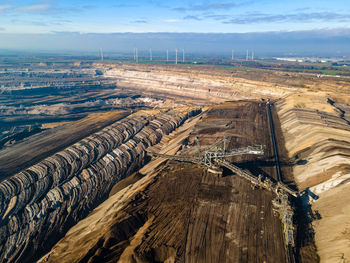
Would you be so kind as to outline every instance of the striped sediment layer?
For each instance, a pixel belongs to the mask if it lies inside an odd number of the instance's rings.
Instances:
[[[186,73],[182,72],[177,72],[175,69],[163,70],[159,68],[153,70],[143,68],[140,66],[125,66],[111,65],[105,71],[104,76],[115,80],[118,87],[134,89],[147,93],[157,94],[161,96],[169,97],[177,99],[184,98],[198,102],[210,103],[222,102],[229,100],[252,99],[270,97],[278,97],[289,94],[297,89],[295,88],[291,89],[290,87],[271,83],[235,78],[228,76],[223,77],[208,75],[200,75],[196,72],[190,71]]]
[[[298,95],[294,95],[278,102],[276,106],[285,138],[286,142],[286,147],[289,153],[289,157],[297,161],[302,161],[303,165],[296,165],[294,168],[294,177],[300,189],[302,190],[308,187],[317,194],[332,188],[343,181],[349,178],[350,162],[350,143],[348,139],[350,135],[350,126],[346,120],[342,117],[341,112],[327,101],[327,98],[314,96]]]
[[[285,145],[291,159],[297,164],[293,168],[294,178],[300,190],[307,189],[308,193],[304,203],[306,210],[312,203],[312,211],[306,212],[308,219],[312,223],[315,233],[315,241],[318,254],[322,262],[343,262],[350,258],[350,251],[348,245],[350,241],[350,229],[348,223],[350,219],[350,198],[348,194],[350,187],[350,126],[346,117],[349,113],[349,105],[334,102],[323,95],[313,94],[311,95],[292,95],[276,103],[277,110],[285,140]]]
[[[95,207],[107,197],[109,192],[115,183],[128,175],[144,162],[144,154],[146,148],[159,142],[163,135],[171,132],[183,123],[189,117],[196,114],[201,110],[196,109],[179,112],[161,112],[155,115],[147,116],[131,116],[123,120],[116,122],[100,131],[89,136],[80,141],[1,182],[0,191],[0,262],[32,262],[56,243],[68,230],[71,226],[83,218]]]

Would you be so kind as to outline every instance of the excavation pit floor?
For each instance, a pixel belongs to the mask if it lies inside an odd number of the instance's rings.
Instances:
[[[212,174],[199,165],[166,160],[158,158],[149,163],[137,174],[118,183],[112,195],[89,216],[74,226],[60,242],[43,258],[42,262],[124,262],[287,262],[282,223],[277,215],[273,214],[271,200],[275,197],[273,193],[263,189],[253,189],[250,182],[225,169],[222,176]],[[242,101],[216,106],[205,112],[191,124],[191,120],[183,125],[188,128],[168,138],[166,144],[171,150],[163,153],[174,154],[181,144],[183,148],[176,155],[195,157],[198,153],[198,145],[194,142],[197,136],[201,150],[226,136],[228,149],[259,145],[264,146],[264,156],[246,155],[226,158],[254,175],[265,174],[276,178],[266,109],[266,105],[257,101]]]

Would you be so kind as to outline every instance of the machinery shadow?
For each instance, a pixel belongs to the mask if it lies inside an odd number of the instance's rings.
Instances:
[[[295,204],[295,223],[297,227],[296,247],[295,250],[297,257],[297,262],[301,262],[301,255],[305,251],[315,250],[314,251],[318,258],[319,263],[319,258],[316,253],[315,240],[315,232],[312,226],[312,222],[316,220],[320,220],[322,217],[317,210],[314,211],[312,210],[311,199],[317,200],[319,197],[308,188],[300,192],[299,198],[295,199],[294,206]]]

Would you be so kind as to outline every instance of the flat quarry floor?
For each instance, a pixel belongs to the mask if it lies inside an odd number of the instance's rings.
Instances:
[[[120,191],[111,196],[106,202],[86,219],[84,225],[74,227],[53,249],[43,262],[158,262],[287,262],[282,226],[278,216],[273,215],[271,200],[275,195],[264,189],[252,189],[250,182],[227,170],[223,170],[223,176],[213,174],[198,165],[167,160],[166,163],[155,169],[149,179],[142,178],[145,183],[135,183],[135,179],[125,178],[135,186]],[[208,110],[192,128],[182,150],[177,154],[195,156],[198,152],[198,147],[194,140],[197,136],[202,149],[222,139],[225,134],[228,149],[260,144],[264,146],[264,156],[249,155],[226,158],[230,161],[256,175],[265,173],[275,178],[268,122],[265,104],[249,101],[241,101],[220,105]],[[98,217],[98,213],[103,214],[103,219]],[[129,195],[129,199],[122,199]],[[140,178],[138,173],[135,178]],[[125,186],[125,182],[119,182]]]

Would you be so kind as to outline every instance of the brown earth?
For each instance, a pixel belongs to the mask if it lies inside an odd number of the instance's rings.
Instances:
[[[311,257],[307,250],[317,250],[321,262],[348,262],[350,258],[350,237],[348,233],[348,223],[350,219],[349,200],[347,193],[349,188],[350,168],[350,146],[349,142],[350,128],[348,121],[344,117],[349,113],[349,108],[345,104],[333,105],[331,101],[322,94],[316,95],[297,95],[289,96],[275,103],[285,141],[285,146],[291,159],[296,163],[301,162],[301,165],[293,165],[293,174],[299,190],[309,190],[310,196],[304,194],[301,211],[302,215],[298,218],[301,224],[303,220],[306,225],[298,230],[301,235],[305,234],[303,243],[305,250],[300,252],[307,258],[302,262],[315,262],[318,258]],[[348,97],[344,96],[341,100],[332,99],[343,102]],[[314,239],[316,247],[311,243]]]
[[[98,64],[93,64],[96,68],[105,70],[105,77],[116,81],[118,88],[126,88],[146,94],[172,98],[176,100],[182,98],[192,102],[201,104],[216,103],[231,100],[266,98],[272,98],[279,99],[288,95],[297,93],[301,94],[304,93],[327,96],[332,96],[344,103],[349,103],[350,99],[349,84],[349,79],[325,77],[317,78],[316,76],[251,69],[244,71],[232,68],[204,65],[146,65],[131,63]]]
[[[260,190],[252,191],[248,183],[224,170],[225,177],[217,177],[193,165],[171,162],[158,158],[147,165],[137,174],[116,185],[110,197],[87,218],[76,225],[43,260],[52,262],[99,261],[143,262],[148,261],[200,261],[260,262],[265,259],[269,262],[282,262],[286,261],[280,220],[272,215],[270,193]],[[212,66],[179,66],[120,64],[109,65],[96,64],[96,68],[105,68],[107,77],[115,80],[120,89],[136,91],[153,96],[174,99],[174,104],[185,101],[203,105],[248,98],[272,98],[275,102],[273,115],[280,154],[284,182],[290,185],[296,184],[299,190],[310,189],[319,195],[319,200],[306,203],[298,211],[297,218],[299,262],[347,262],[350,256],[348,231],[349,209],[346,195],[350,176],[348,134],[350,129],[346,120],[349,114],[349,80],[338,78],[316,78],[312,76],[277,72],[221,70]],[[226,135],[232,148],[253,144],[263,144],[266,151],[263,157],[252,156],[236,157],[227,159],[250,171],[255,175],[264,174],[276,177],[265,110],[258,102],[253,103],[241,101],[234,103],[216,106],[191,125],[181,132],[165,138],[154,150],[168,149],[163,153],[174,154],[180,149],[183,155],[197,156],[198,150],[193,137],[198,136],[202,149]],[[334,107],[328,102],[328,97],[339,105]],[[315,239],[320,259],[316,254]]]
[[[10,147],[0,150],[0,181],[13,174],[21,170],[34,164],[49,155],[63,149],[81,139],[86,137],[91,134],[120,119],[128,115],[130,112],[122,111],[112,111],[110,112],[89,114],[88,116],[80,120],[47,130],[27,138],[20,142]]]
[[[215,175],[196,165],[169,161],[162,165],[165,160],[160,158],[148,164],[139,171],[142,175],[133,175],[142,178],[137,181],[131,180],[119,183],[115,188],[115,194],[94,210],[91,215],[74,226],[60,242],[40,261],[43,262],[124,262],[287,262],[281,220],[273,214],[271,201],[274,197],[272,193],[262,189],[253,190],[249,182],[224,169],[224,176]],[[275,177],[270,139],[265,105],[258,102],[242,101],[235,103],[229,103],[212,108],[197,118],[194,123],[185,123],[183,130],[162,140],[163,153],[174,154],[182,143],[183,147],[181,155],[191,155],[199,149],[194,145],[194,138],[198,136],[202,149],[226,135],[228,141],[228,149],[258,144],[264,145],[264,156],[242,156],[229,159],[243,168],[248,168],[255,176],[262,172]]]

